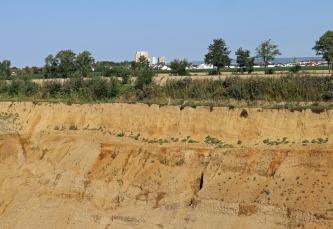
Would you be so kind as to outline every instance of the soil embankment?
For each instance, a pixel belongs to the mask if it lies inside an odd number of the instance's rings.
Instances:
[[[333,132],[332,110],[318,114],[309,111],[295,112],[284,110],[209,108],[204,107],[179,109],[179,107],[115,104],[78,105],[18,103],[0,103],[0,228],[206,228],[263,228],[333,228],[333,149],[331,140]]]

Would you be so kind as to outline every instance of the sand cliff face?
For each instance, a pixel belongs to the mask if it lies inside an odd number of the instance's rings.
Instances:
[[[246,116],[243,109],[213,108],[187,108],[116,104],[79,105],[16,103],[0,103],[0,228],[231,228],[333,228],[333,161],[331,140],[333,131],[332,111],[316,114],[310,111],[300,112],[276,110],[246,109]]]

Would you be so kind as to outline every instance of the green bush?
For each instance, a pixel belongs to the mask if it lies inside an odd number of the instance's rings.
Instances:
[[[208,75],[218,75],[219,74],[217,69],[212,69],[208,71]]]
[[[327,101],[329,101],[333,99],[333,93],[329,91],[324,92],[321,96],[322,100]]]
[[[293,73],[299,73],[301,71],[302,67],[298,64],[294,66],[289,69],[290,72]]]
[[[111,69],[111,75],[117,77],[121,78],[124,84],[127,84],[128,83],[130,78],[132,74],[132,71],[128,68],[121,66],[116,66]]]
[[[153,70],[149,68],[142,68],[144,69],[137,70],[135,74],[136,78],[137,76],[136,83],[136,88],[141,89],[142,89],[146,86],[151,84],[154,76],[155,74]]]
[[[20,90],[23,86],[23,85],[22,81],[19,80],[15,80],[13,81],[9,84],[7,89],[8,91],[8,95],[11,96],[18,96],[20,92]]]
[[[187,67],[191,66],[190,65],[186,59],[182,60],[175,60],[170,63],[171,73],[172,75],[181,76],[185,76],[189,75],[189,72],[187,71]]]
[[[259,100],[270,101],[324,101],[330,99],[331,94],[326,92],[333,91],[333,77],[319,77],[309,76],[301,77],[293,76],[274,78],[257,77],[245,78],[236,77],[232,76],[222,80],[193,80],[189,79],[177,80],[170,80],[167,82],[165,87],[160,87],[155,90],[154,96],[169,97],[175,99],[181,99],[185,100],[189,99],[204,100],[211,100],[215,101],[231,99],[253,101]],[[158,95],[155,91],[159,91]]]
[[[29,81],[25,81],[23,86],[22,89],[24,95],[29,97],[34,95],[38,93],[40,89],[39,85],[33,82]]]
[[[274,74],[275,73],[275,69],[271,68],[267,68],[266,70],[265,68],[265,74],[270,75]]]
[[[51,82],[46,82],[43,86],[44,95],[45,94],[47,94],[51,96],[55,96],[56,95],[61,91],[62,87],[61,83],[57,81],[49,81]]]

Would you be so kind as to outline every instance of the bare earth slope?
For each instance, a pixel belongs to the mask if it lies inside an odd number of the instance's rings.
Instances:
[[[333,149],[331,140],[333,133],[332,111],[316,114],[310,111],[298,112],[279,110],[246,109],[247,116],[242,109],[214,108],[188,108],[117,104],[77,105],[17,103],[0,103],[0,228],[254,228],[333,228]]]

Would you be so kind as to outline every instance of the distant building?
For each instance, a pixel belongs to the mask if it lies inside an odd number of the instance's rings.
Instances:
[[[10,72],[11,76],[16,76],[20,70],[20,69],[16,67],[12,67],[11,69],[10,67]]]
[[[212,69],[215,67],[212,65],[203,63],[203,64],[198,65],[194,68],[196,69],[203,70],[207,70]]]
[[[149,61],[149,55],[147,51],[137,51],[135,55],[135,62],[139,62],[140,58],[143,57],[147,60]]]
[[[152,57],[151,64],[153,65],[157,65],[158,63],[158,61],[156,57]]]
[[[159,69],[165,71],[170,71],[171,69],[171,68],[165,65]]]
[[[166,63],[166,59],[163,55],[162,57],[158,57],[158,64],[165,65]]]

